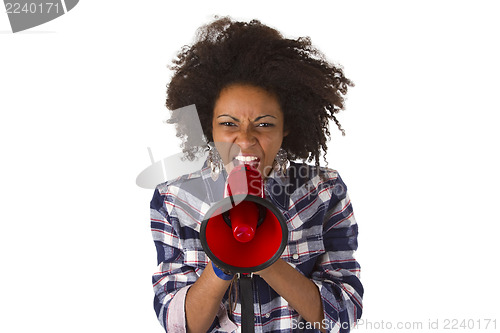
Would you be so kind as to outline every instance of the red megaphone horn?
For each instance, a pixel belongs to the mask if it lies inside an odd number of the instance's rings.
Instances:
[[[263,182],[260,172],[256,169],[249,165],[239,165],[232,170],[228,177],[225,198],[212,206],[206,214],[201,225],[200,238],[204,251],[217,266],[230,273],[249,273],[262,270],[275,262],[281,255],[286,245],[288,237],[288,231],[285,219],[280,211],[271,203],[264,199]]]

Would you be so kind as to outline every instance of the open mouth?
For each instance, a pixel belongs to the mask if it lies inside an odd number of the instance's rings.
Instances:
[[[257,168],[260,162],[260,160],[258,157],[251,155],[238,155],[234,157],[233,162],[236,165],[242,165],[244,164],[251,165],[256,168]]]

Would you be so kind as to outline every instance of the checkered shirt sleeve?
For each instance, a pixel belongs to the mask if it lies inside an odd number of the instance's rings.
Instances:
[[[328,327],[334,332],[348,332],[362,315],[362,303],[363,287],[360,281],[360,266],[354,257],[354,252],[357,248],[358,226],[354,217],[352,205],[346,190],[345,184],[337,177],[332,193],[332,205],[325,214],[323,224],[323,240],[325,251],[316,262],[317,268],[311,275],[312,281],[317,284],[322,298],[325,318]]]

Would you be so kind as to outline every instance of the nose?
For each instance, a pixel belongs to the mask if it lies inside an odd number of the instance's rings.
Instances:
[[[248,127],[244,128],[242,128],[238,135],[236,139],[236,144],[243,150],[244,150],[253,146],[257,141],[257,139],[249,125]]]

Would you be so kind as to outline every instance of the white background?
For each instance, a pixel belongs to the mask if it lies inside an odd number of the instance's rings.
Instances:
[[[430,321],[440,320],[441,329],[446,319],[495,319],[500,330],[498,273],[499,177],[498,146],[500,54],[497,35],[500,30],[499,7],[495,1],[322,1],[249,1],[245,2],[165,1],[84,1],[60,18],[22,33],[12,34],[6,14],[0,12],[0,169],[1,332],[161,332],[152,305],[151,275],[156,269],[156,255],[149,229],[149,202],[154,191],[136,187],[134,178],[151,163],[146,147],[152,147],[156,160],[179,151],[172,127],[161,122],[169,116],[163,102],[170,71],[166,67],[180,47],[192,41],[196,28],[218,14],[245,20],[255,18],[282,31],[288,37],[309,36],[331,61],[343,65],[346,75],[357,84],[349,93],[346,110],[338,116],[348,135],[343,138],[334,128],[328,156],[329,166],[338,169],[348,186],[360,229],[358,258],[362,266],[362,279],[365,289],[363,318],[373,323],[422,322],[424,330]]]

